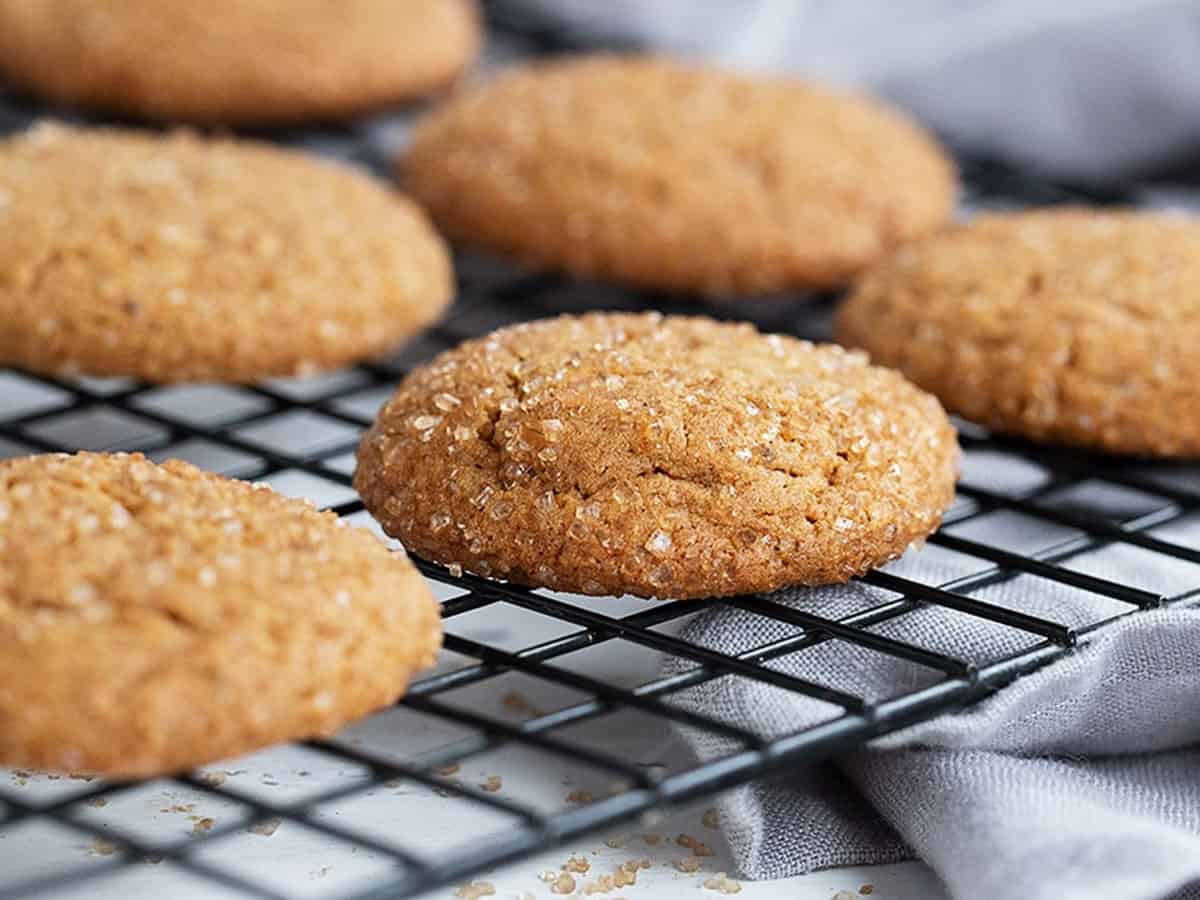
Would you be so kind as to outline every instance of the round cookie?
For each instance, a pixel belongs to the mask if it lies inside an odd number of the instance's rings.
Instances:
[[[591,594],[632,594],[676,599],[774,590],[787,585],[839,582],[899,555],[912,541],[930,534],[953,497],[958,453],[955,435],[939,403],[892,371],[866,365],[865,356],[707,319],[641,314],[591,314],[513,326],[448,351],[408,375],[360,444],[355,486],[385,530],[421,556],[515,582]]]
[[[143,778],[245,753],[277,742],[327,733],[398,698],[414,672],[432,662],[442,640],[438,605],[413,565],[363,529],[343,528],[337,517],[259,486],[221,478],[175,460],[158,466],[138,455],[77,454],[28,457],[0,462],[0,671],[0,762],[9,765]]]
[[[127,375],[160,382],[195,380],[256,381],[267,376],[303,374],[381,353],[437,318],[452,296],[452,269],[447,249],[417,206],[366,175],[343,166],[249,142],[42,125],[0,143],[0,362],[47,374]]]
[[[474,0],[137,0],[0,0],[0,74],[53,100],[99,107],[145,118],[213,124],[278,124],[345,117],[424,94],[451,83],[476,55],[482,42]]]
[[[840,310],[835,331],[840,342],[866,348],[877,362],[896,367],[921,386],[937,394],[949,409],[997,431],[1117,453],[1181,457],[1200,455],[1200,225],[1200,221],[1158,214],[1058,208],[1030,212],[984,215],[966,225],[908,247],[867,275]]]
[[[595,56],[531,66],[511,72],[438,108],[420,124],[400,169],[405,184],[451,237],[521,258],[532,265],[622,280],[652,288],[719,295],[761,293],[840,285],[897,243],[931,232],[949,220],[956,196],[954,167],[931,138],[900,115],[864,97],[836,94],[798,81],[762,80],[650,58]]]

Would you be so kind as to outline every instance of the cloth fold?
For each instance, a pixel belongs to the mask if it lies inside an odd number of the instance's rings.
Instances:
[[[723,825],[742,873],[749,878],[778,878],[826,867],[922,859],[940,875],[952,897],[997,900],[1163,900],[1177,897],[1200,898],[1200,610],[1182,607],[1136,613],[1092,633],[1079,649],[970,708],[877,740],[844,758],[735,789],[721,799]],[[675,698],[680,705],[771,738],[838,716],[839,708],[739,676],[727,676],[693,687]],[[781,671],[879,701],[940,680],[938,672],[843,641],[832,640],[767,663]],[[980,663],[999,660],[1041,639],[946,609],[925,607],[875,627],[879,633]],[[990,602],[1081,627],[1108,619],[1129,607],[1053,581],[1023,575],[970,592]],[[1070,557],[1062,566],[1173,596],[1200,586],[1200,566],[1116,543]],[[717,606],[686,623],[681,638],[733,654],[780,639],[795,629],[749,610]],[[1063,541],[1063,534],[1026,517],[996,512],[952,527],[994,545],[1031,552]],[[775,594],[771,600],[837,618],[878,604],[896,595],[855,583]],[[899,560],[889,568],[925,583],[962,583],[981,563],[932,545]],[[725,737],[688,728],[681,732],[702,760],[730,752],[738,746]],[[1154,535],[1188,547],[1200,543],[1200,518],[1192,516],[1153,530]],[[668,674],[690,666],[674,658],[665,664]]]

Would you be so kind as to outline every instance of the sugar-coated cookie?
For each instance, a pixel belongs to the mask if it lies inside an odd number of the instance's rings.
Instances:
[[[916,383],[938,395],[950,410],[1001,432],[1117,453],[1177,457],[1200,456],[1200,221],[1163,214],[1059,208],[1038,211],[985,215],[964,226],[904,249],[865,277],[840,311],[836,334],[842,342],[867,349],[877,362],[899,368]]]
[[[758,79],[646,57],[591,56],[529,66],[510,72],[438,108],[424,120],[400,166],[404,182],[452,238],[520,258],[533,265],[675,291],[714,294],[750,294],[839,285],[900,242],[925,234],[948,222],[956,197],[954,168],[938,145],[913,122],[871,100],[795,81]]]
[[[432,91],[451,83],[476,55],[482,40],[474,0],[91,0],[0,0],[0,74],[46,97],[152,119],[213,124],[275,124],[343,118]]]
[[[514,326],[463,344],[409,374],[361,442],[354,485],[383,527],[418,555],[517,583],[588,593],[686,598],[772,590],[788,585],[840,582],[898,555],[913,541],[933,531],[953,496],[958,454],[955,434],[938,402],[890,370],[869,366],[862,355],[707,319],[640,314],[589,314]]]
[[[447,249],[417,206],[375,180],[348,167],[252,142],[43,124],[0,143],[0,363],[47,374],[127,375],[154,381],[214,380],[252,382],[268,376],[302,374],[379,354],[436,319],[452,297],[452,268]]]
[[[276,742],[327,733],[398,698],[415,671],[431,663],[441,641],[439,610],[424,580],[402,553],[392,553],[367,530],[341,527],[336,517],[261,486],[225,479],[177,461],[156,466],[138,455],[83,454],[27,457],[0,462],[0,691],[0,764],[137,778],[170,772],[248,752]]]

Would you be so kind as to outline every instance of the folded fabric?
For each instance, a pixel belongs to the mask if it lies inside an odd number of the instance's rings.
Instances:
[[[883,738],[832,763],[788,773],[732,791],[722,799],[723,824],[744,876],[776,878],[831,866],[923,859],[940,875],[953,897],[998,900],[1163,900],[1189,887],[1200,897],[1200,609],[1174,608],[1135,613],[1094,633],[1078,650],[969,709]],[[748,678],[725,677],[697,685],[676,698],[680,704],[770,738],[840,715],[838,708]],[[878,700],[938,681],[940,673],[847,642],[830,640],[768,663],[781,671]],[[980,664],[1001,658],[1041,639],[941,607],[924,607],[875,627],[877,632]],[[1125,605],[1046,579],[1022,575],[971,592],[978,599],[1080,627],[1129,611]],[[1065,567],[1171,595],[1200,587],[1200,566],[1124,544],[1113,544],[1069,558]],[[708,648],[736,654],[794,633],[793,627],[746,610],[719,605],[689,620],[680,636]],[[1014,513],[995,512],[950,527],[952,532],[1027,554],[1064,539],[1063,530]],[[774,601],[837,618],[881,603],[895,595],[859,583],[773,595]],[[927,583],[947,583],[982,567],[980,561],[932,545],[893,564],[892,570]],[[1149,532],[1187,547],[1200,543],[1200,518],[1193,514]],[[702,759],[728,753],[737,746],[724,737],[687,729],[683,734]],[[670,674],[690,665],[674,658],[665,665]],[[1005,469],[997,465],[994,481],[1004,483]],[[1129,499],[1117,493],[1109,499],[1118,506]]]

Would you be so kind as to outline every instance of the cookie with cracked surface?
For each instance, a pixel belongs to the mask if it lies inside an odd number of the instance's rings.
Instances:
[[[450,84],[477,54],[482,40],[474,0],[207,0],[0,0],[0,70],[8,79],[53,100],[96,107],[145,118],[211,124],[280,124],[347,117],[428,93]]]
[[[421,556],[515,582],[584,593],[686,598],[773,590],[788,585],[839,582],[892,558],[934,529],[953,496],[958,450],[954,432],[937,401],[891,371],[865,364],[865,356],[707,319],[640,314],[591,314],[518,325],[463,344],[409,374],[361,442],[354,484],[383,528]]]
[[[502,76],[440,107],[421,122],[399,168],[404,182],[450,237],[518,257],[536,266],[620,280],[659,289],[720,295],[762,293],[840,285],[897,243],[931,232],[949,220],[956,197],[954,166],[929,136],[897,113],[864,97],[839,94],[793,80],[763,80],[651,58],[596,56],[530,66]]]
[[[876,361],[899,369],[916,383],[938,395],[950,410],[1000,432],[1116,453],[1176,457],[1200,456],[1200,230],[1200,221],[1161,214],[1067,208],[987,215],[946,233],[910,246],[865,276],[839,312],[835,331],[840,341],[867,349]]]
[[[0,143],[0,362],[47,374],[126,375],[159,382],[202,380],[253,382],[268,376],[304,374],[382,353],[438,317],[452,296],[452,268],[447,249],[417,206],[377,181],[350,168],[251,142],[203,138],[183,133],[160,136],[128,131],[41,125]]]
[[[277,742],[327,733],[398,698],[415,671],[431,663],[441,641],[439,610],[426,583],[403,554],[394,554],[366,530],[341,527],[336,517],[264,487],[214,476],[182,462],[152,463],[137,455],[80,454],[26,457],[0,462],[0,665],[0,763],[130,778],[157,775],[248,752]]]

